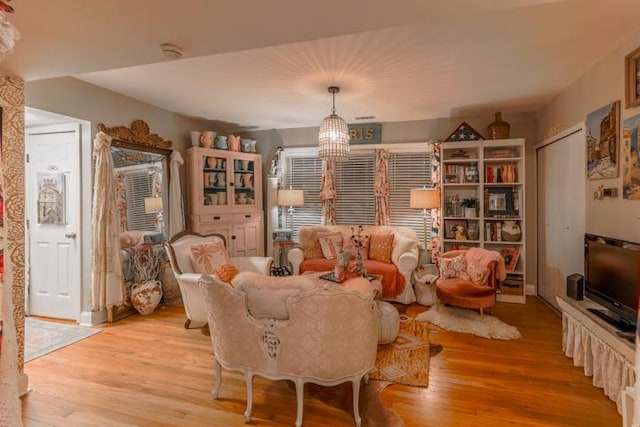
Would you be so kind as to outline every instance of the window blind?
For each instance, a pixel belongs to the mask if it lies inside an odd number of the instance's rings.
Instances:
[[[152,231],[156,230],[155,219],[155,214],[146,214],[145,209],[144,198],[151,196],[152,180],[152,175],[145,171],[135,171],[126,173],[124,179],[127,204],[127,221],[129,230]]]
[[[298,229],[305,226],[312,226],[320,224],[322,216],[322,203],[319,197],[321,186],[322,160],[315,155],[305,155],[298,157],[290,156],[286,158],[286,171],[283,183],[283,188],[291,188],[304,191],[304,206],[296,207],[293,216],[287,214],[287,207],[282,207],[283,212],[282,221],[282,227],[293,230],[293,239],[298,242],[297,233]]]
[[[375,200],[374,189],[375,155],[373,151],[365,152],[351,153],[348,161],[336,162],[336,189],[337,193],[336,208],[336,224],[355,225],[372,225],[375,221]]]

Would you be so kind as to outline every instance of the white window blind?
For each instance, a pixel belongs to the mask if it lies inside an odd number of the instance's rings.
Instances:
[[[146,171],[134,171],[126,173],[124,179],[127,204],[127,221],[129,230],[152,231],[157,229],[154,221],[156,214],[149,214],[145,212],[144,197],[151,197],[152,179],[152,175]]]
[[[297,233],[298,229],[305,226],[312,226],[320,224],[322,215],[322,203],[319,196],[321,187],[322,161],[315,155],[303,155],[298,157],[291,156],[286,158],[286,169],[285,178],[283,182],[283,188],[291,188],[304,191],[304,206],[296,207],[292,217],[287,214],[287,207],[282,207],[283,212],[282,227],[293,230],[293,239],[298,242]]]
[[[336,209],[336,224],[355,225],[372,225],[375,221],[375,200],[374,189],[375,155],[373,151],[353,153],[350,154],[348,161],[336,162],[336,190],[337,194]]]
[[[416,231],[422,243],[424,239],[424,228],[423,213],[421,209],[409,208],[410,189],[427,187],[431,188],[432,153],[425,152],[399,153],[391,153],[389,161],[390,219],[392,225],[409,227]],[[430,214],[428,210],[427,229],[427,241],[431,236],[431,225]]]

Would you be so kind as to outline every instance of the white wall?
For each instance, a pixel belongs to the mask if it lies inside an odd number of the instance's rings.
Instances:
[[[537,138],[542,141],[551,128],[565,128],[585,120],[588,113],[616,100],[621,100],[621,121],[632,116],[640,114],[640,108],[624,109],[624,56],[640,46],[640,32],[637,32],[612,53],[605,58],[538,112],[540,134]],[[620,177],[611,179],[588,180],[586,188],[586,232],[640,242],[640,200],[622,200],[622,166],[620,162]],[[602,200],[594,200],[593,193],[599,185],[618,188],[619,197],[615,198],[606,198]]]

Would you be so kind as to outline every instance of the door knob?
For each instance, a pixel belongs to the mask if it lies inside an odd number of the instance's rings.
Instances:
[[[76,237],[76,233],[74,232],[69,232],[71,233],[66,233],[65,236],[67,238],[75,239]]]

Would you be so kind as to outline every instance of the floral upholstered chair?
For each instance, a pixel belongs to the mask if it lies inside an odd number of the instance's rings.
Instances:
[[[230,274],[234,271],[249,271],[269,275],[274,261],[272,257],[260,257],[256,256],[244,257],[231,257],[227,254],[225,237],[221,235],[215,234],[205,236],[197,233],[187,231],[178,234],[164,244],[175,276],[178,282],[187,319],[184,328],[188,328],[193,321],[200,327],[207,324],[206,306],[198,285],[198,281],[203,273],[216,274],[224,276]]]
[[[207,306],[208,319],[215,360],[216,380],[213,395],[217,399],[220,393],[222,369],[242,371],[246,379],[247,399],[245,422],[249,422],[252,408],[252,377],[257,375],[273,380],[291,379],[296,385],[297,408],[296,427],[302,426],[304,384],[309,382],[330,387],[345,382],[352,382],[355,421],[357,426],[362,425],[358,407],[360,383],[374,369],[379,333],[378,316],[373,292],[362,292],[330,284],[325,286],[318,286],[303,276],[275,277],[264,278],[250,273],[241,273],[228,284],[208,275],[203,275],[200,284]],[[269,302],[265,303],[265,294],[275,294],[274,290],[282,291],[279,297],[268,295]]]

